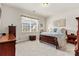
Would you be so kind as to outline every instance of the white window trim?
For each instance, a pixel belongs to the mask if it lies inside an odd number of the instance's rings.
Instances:
[[[28,32],[26,33],[31,32],[29,33],[34,32],[38,32],[39,30],[39,20],[35,19],[36,23],[37,21],[36,25],[37,23],[36,28],[37,26],[36,31],[32,31],[31,27],[31,23],[30,26],[30,31],[23,31],[23,24],[21,22],[22,26],[22,32]],[[24,17],[26,16],[22,16],[20,17]],[[27,17],[25,18],[30,18],[28,17]],[[31,18],[29,19],[34,19],[32,18]],[[21,18],[21,20],[22,20],[22,19]]]

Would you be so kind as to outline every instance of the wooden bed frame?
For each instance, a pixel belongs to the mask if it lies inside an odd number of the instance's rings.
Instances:
[[[59,45],[56,37],[48,36],[44,35],[40,35],[40,39],[39,40],[40,42],[44,42],[55,45],[57,50],[59,47]]]

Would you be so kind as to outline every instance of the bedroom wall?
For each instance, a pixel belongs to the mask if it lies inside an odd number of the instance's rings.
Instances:
[[[22,9],[21,9],[14,7],[4,4],[1,6],[2,12],[2,13],[0,21],[1,22],[0,25],[0,32],[3,32],[8,33],[8,26],[12,24],[16,26],[16,37],[17,41],[29,40],[28,39],[29,35],[30,35],[34,34],[32,35],[36,34],[34,35],[38,34],[39,36],[39,33],[28,33],[30,32],[26,33],[23,33],[21,27],[21,18],[20,17],[21,15],[30,16],[34,18],[39,19],[39,22],[43,24],[44,26],[43,27],[45,30],[45,18],[40,15],[36,14],[35,14],[32,12]]]
[[[47,27],[46,28],[48,32],[51,27],[56,27],[54,25],[54,21],[58,20],[59,19],[66,19],[66,29],[67,29],[69,34],[72,33],[76,34],[77,30],[77,20],[75,19],[78,15],[79,17],[79,9],[74,9],[70,11],[69,11],[65,13],[66,12],[62,13],[61,11],[61,14],[57,14],[56,16],[51,16],[51,17],[47,19],[47,24],[46,22]],[[49,23],[50,23],[50,24],[49,25]]]
[[[57,16],[52,16],[48,18],[46,24],[47,27],[46,27],[46,31],[51,31],[51,30],[53,27],[62,27],[61,25],[64,23],[61,24],[61,22],[63,20],[65,21],[65,18],[57,15]],[[66,26],[66,24],[64,24],[64,26],[63,27],[65,27]],[[65,23],[65,22],[64,22]],[[50,24],[49,24],[50,23]]]

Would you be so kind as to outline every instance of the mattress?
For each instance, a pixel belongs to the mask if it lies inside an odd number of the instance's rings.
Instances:
[[[57,36],[55,37],[63,35],[62,33],[58,33],[52,32],[42,32],[41,35],[53,36]]]

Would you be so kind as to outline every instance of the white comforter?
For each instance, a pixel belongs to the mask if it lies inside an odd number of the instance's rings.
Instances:
[[[66,34],[62,33],[52,32],[42,32],[41,35],[44,35],[57,37],[58,42],[60,49],[65,50],[66,50],[66,37],[67,39]]]

